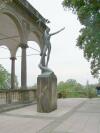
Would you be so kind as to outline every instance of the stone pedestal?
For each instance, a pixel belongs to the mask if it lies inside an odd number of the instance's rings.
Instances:
[[[40,75],[39,75],[37,79],[37,111],[43,113],[48,113],[56,109],[57,109],[57,91],[56,93],[57,89],[57,79],[55,75],[53,74],[55,73],[44,73]]]

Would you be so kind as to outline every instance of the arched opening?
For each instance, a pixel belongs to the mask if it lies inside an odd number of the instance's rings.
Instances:
[[[0,46],[0,66],[3,67],[6,70],[6,73],[5,74],[7,74],[7,76],[6,79],[2,79],[5,80],[5,81],[4,80],[2,84],[0,83],[0,89],[10,89],[11,88],[10,75],[9,74],[11,74],[11,60],[10,60],[11,55],[9,49],[6,46]],[[2,76],[1,74],[0,76]],[[1,77],[1,78],[3,78]],[[4,75],[4,74],[3,74]]]
[[[40,73],[40,70],[38,66],[40,61],[40,57],[41,45],[43,43],[40,43],[40,38],[38,34],[34,33],[30,33],[29,36],[28,41],[29,39],[28,43],[27,56],[27,75],[28,87],[30,87],[31,85],[31,87],[36,85],[37,81],[37,77]]]
[[[16,51],[19,46],[20,42],[20,33],[21,29],[19,29],[20,26],[19,25],[16,16],[15,17],[9,13],[1,13],[0,16],[0,46],[2,46],[3,45],[8,47],[10,51],[10,53],[11,53],[9,58],[11,59],[11,64],[9,68],[9,69],[11,72],[11,89],[15,89],[16,86],[15,81],[16,81],[15,74],[15,67],[16,55]],[[8,64],[5,65],[8,66]]]
[[[30,87],[36,85],[37,81],[37,77],[39,73],[40,75],[40,71],[38,67],[38,66],[40,59],[40,51],[39,47],[37,43],[33,41],[28,41],[28,44],[29,48],[27,50],[27,83],[28,87]]]
[[[6,45],[11,51],[11,56],[15,56],[16,49],[18,46],[20,42],[19,32],[17,27],[15,23],[12,18],[5,14],[0,14],[0,45]]]

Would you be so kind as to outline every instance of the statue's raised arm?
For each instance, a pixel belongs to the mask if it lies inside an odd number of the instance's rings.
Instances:
[[[65,27],[64,27],[59,30],[53,33],[49,34],[51,36],[57,34],[65,29]]]

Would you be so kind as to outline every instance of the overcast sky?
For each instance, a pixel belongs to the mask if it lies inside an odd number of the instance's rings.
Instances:
[[[41,13],[43,17],[50,20],[52,22],[51,23],[47,25],[50,27],[51,31],[50,30],[51,33],[56,31],[63,27],[65,27],[65,30],[58,34],[52,37],[51,40],[52,49],[51,54],[49,65],[50,69],[52,69],[55,73],[57,75],[58,81],[65,81],[68,79],[75,79],[79,82],[85,85],[88,79],[89,83],[95,83],[98,81],[95,79],[93,79],[90,73],[90,64],[86,61],[88,60],[84,59],[82,50],[81,50],[77,47],[76,46],[76,40],[79,35],[79,31],[82,27],[77,18],[77,16],[70,11],[65,11],[62,6],[61,3],[63,2],[60,0],[28,0],[34,7],[35,8]],[[36,84],[36,78],[39,73],[40,75],[40,71],[38,67],[39,62],[40,58],[38,55],[33,55],[35,56],[27,57],[28,65],[28,84],[29,86],[34,84],[35,82]],[[18,58],[16,62],[16,74],[18,77],[19,83],[20,81],[20,68],[21,70],[20,63],[20,58]],[[4,60],[2,60],[2,63],[0,62],[4,66],[5,66],[8,71],[10,72],[10,61]],[[29,45],[39,50],[39,49],[38,45],[33,42],[32,41]],[[27,50],[27,54],[34,53],[39,53],[29,49]],[[0,56],[0,57],[5,56],[4,52],[2,52],[6,50],[1,49],[3,50],[0,49],[0,53],[2,53]],[[17,55],[20,55],[21,51],[20,48],[17,53]],[[6,52],[6,56],[9,56],[9,53]]]

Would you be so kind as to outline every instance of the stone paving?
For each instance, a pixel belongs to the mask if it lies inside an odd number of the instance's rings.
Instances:
[[[66,99],[62,99],[58,100],[58,108],[57,110],[50,113],[38,113],[36,110],[36,105],[34,105],[11,111],[2,113],[0,115],[0,133],[100,133],[100,99],[91,99],[73,98],[70,98]]]
[[[63,122],[62,124],[53,131],[53,133],[100,133],[100,99],[92,99],[90,100],[89,100],[81,107],[76,110],[75,111],[70,118],[64,121]]]

